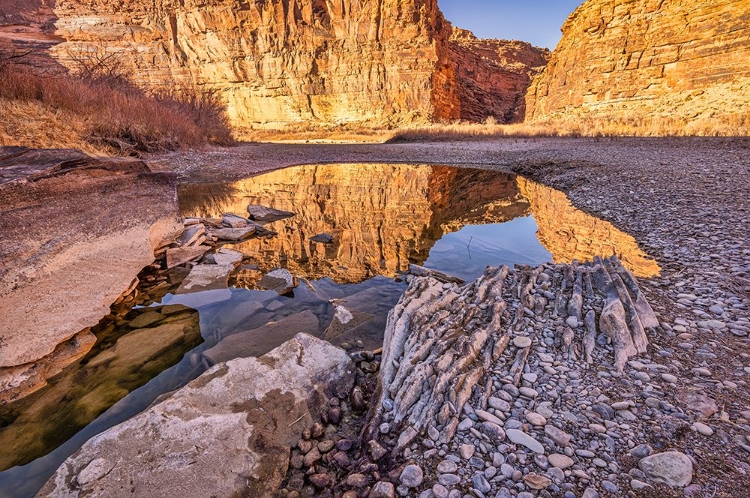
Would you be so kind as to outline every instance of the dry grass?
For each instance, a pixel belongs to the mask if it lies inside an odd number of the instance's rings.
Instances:
[[[214,96],[188,92],[178,94],[149,96],[142,91],[122,82],[100,81],[63,74],[41,74],[26,65],[0,61],[0,142],[4,145],[24,145],[38,147],[77,147],[93,152],[133,155],[143,152],[160,152],[182,148],[199,147],[208,143],[230,145],[233,141],[228,122],[218,100]]]
[[[469,123],[438,124],[400,129],[392,133],[386,142],[440,141],[479,140],[503,137],[592,137],[637,136],[667,137],[672,136],[750,136],[750,110],[739,113],[708,118],[689,119],[670,117],[635,116],[598,118],[592,117],[535,123],[527,123],[504,125],[489,123],[485,124]]]

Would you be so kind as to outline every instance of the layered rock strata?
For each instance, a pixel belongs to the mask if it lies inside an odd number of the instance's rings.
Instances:
[[[478,38],[470,31],[454,28],[450,40],[450,48],[451,58],[455,66],[460,119],[472,121],[484,121],[488,118],[492,118],[501,123],[506,123],[523,121],[525,114],[525,95],[533,77],[547,64],[550,54],[548,49],[535,47],[527,42]]]
[[[569,359],[611,366],[615,375],[621,374],[629,358],[645,352],[648,344],[647,330],[659,328],[659,322],[631,273],[623,267],[616,257],[581,265],[546,265],[510,270],[506,267],[488,268],[482,277],[464,285],[443,282],[428,276],[413,278],[408,289],[388,316],[380,375],[381,397],[372,408],[369,437],[378,438],[377,432],[398,435],[385,444],[397,454],[428,429],[438,427],[439,436],[431,435],[432,439],[448,444],[453,439],[465,406],[472,396],[475,386],[487,384],[486,393],[491,392],[492,374],[500,374],[503,384],[520,385],[533,343],[554,333],[552,344],[561,349]],[[502,423],[480,415],[484,422],[481,428],[491,436],[503,434]],[[485,411],[487,404],[486,398],[480,402]],[[381,424],[385,424],[391,429],[383,432]],[[604,349],[595,352],[597,344]]]
[[[571,15],[562,27],[563,35],[546,68],[533,82],[526,99],[528,121],[588,118],[602,120],[618,120],[635,126],[647,124],[651,121],[672,122],[700,126],[701,121],[718,125],[741,124],[747,117],[747,105],[750,100],[750,4],[746,0],[667,2],[660,0],[588,0]]]
[[[62,465],[37,496],[76,496],[83,494],[114,496],[147,495],[158,489],[163,496],[273,496],[288,468],[290,449],[328,408],[328,398],[345,397],[353,387],[354,371],[350,358],[343,350],[305,334],[299,335],[260,358],[243,358],[216,365],[191,383],[137,416],[91,439]]]
[[[356,123],[379,126],[463,118],[476,120],[491,116],[501,121],[513,115],[520,103],[534,67],[544,63],[544,52],[520,43],[482,42],[462,30],[450,41],[453,28],[443,17],[435,0],[346,0],[336,3],[313,0],[246,2],[223,0],[207,5],[201,0],[142,2],[130,2],[126,7],[101,0],[58,0],[55,8],[57,32],[67,41],[54,49],[57,59],[71,67],[88,58],[98,58],[113,64],[142,87],[157,89],[174,85],[218,93],[227,106],[229,117],[240,134],[251,129],[289,127],[303,128]]]
[[[310,0],[251,2],[221,0],[208,5],[201,0],[140,2],[123,5],[101,0],[59,0],[56,7],[58,33],[68,41],[57,48],[57,54],[64,62],[71,55],[81,56],[106,46],[132,74],[132,78],[142,86],[157,88],[167,85],[193,85],[203,90],[219,92],[226,104],[232,123],[239,128],[366,122],[383,124],[458,117],[454,77],[447,47],[450,28],[433,0],[348,0],[338,3]]]

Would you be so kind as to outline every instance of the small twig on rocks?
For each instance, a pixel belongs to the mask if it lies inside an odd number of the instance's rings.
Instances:
[[[288,427],[291,427],[303,419],[307,414],[308,413],[305,413],[302,415],[297,419],[288,425]]]

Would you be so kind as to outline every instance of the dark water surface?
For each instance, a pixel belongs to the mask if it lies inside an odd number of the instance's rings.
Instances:
[[[68,367],[39,392],[0,408],[0,469],[0,497],[33,496],[57,467],[90,437],[142,411],[158,398],[194,379],[214,363],[241,356],[261,355],[302,331],[354,350],[380,347],[387,315],[407,285],[399,278],[412,262],[468,280],[478,277],[487,265],[536,265],[547,261],[566,262],[616,254],[638,277],[657,274],[658,266],[639,250],[633,239],[608,223],[573,208],[564,194],[523,178],[492,171],[432,166],[352,164],[292,167],[229,184],[188,184],[179,189],[180,208],[184,217],[219,218],[224,212],[245,215],[248,204],[258,204],[296,213],[293,217],[267,224],[276,236],[256,238],[226,246],[247,256],[222,288],[193,293],[179,287],[179,276],[162,277],[166,295],[133,309],[123,318],[96,328],[97,344],[82,360]],[[293,295],[283,296],[257,287],[263,273],[284,267],[301,280]],[[333,235],[332,244],[313,243],[309,238],[322,233]],[[346,327],[335,326],[334,316],[344,313],[352,317]]]

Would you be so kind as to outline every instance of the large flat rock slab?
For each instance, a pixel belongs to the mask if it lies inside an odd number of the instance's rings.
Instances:
[[[174,182],[170,175],[151,173],[142,161],[119,158],[86,158],[78,151],[25,151],[21,148],[4,148],[0,153],[0,171],[9,168],[24,172],[24,177],[0,185],[0,314],[0,368],[29,364],[51,354],[58,345],[86,328],[94,325],[109,312],[109,306],[125,291],[142,268],[153,261],[153,251],[161,239],[178,229]]]
[[[139,415],[93,438],[63,464],[37,496],[151,496],[155,493],[162,497],[213,496],[272,496],[286,473],[291,445],[318,419],[330,395],[342,395],[352,387],[353,369],[348,355],[341,349],[306,334],[299,335],[260,358],[243,358],[216,365],[185,387]]]

